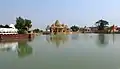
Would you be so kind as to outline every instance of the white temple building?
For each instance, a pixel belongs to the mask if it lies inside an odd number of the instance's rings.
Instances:
[[[19,31],[15,28],[14,24],[11,24],[8,26],[12,28],[0,28],[0,34],[18,34],[17,31]]]

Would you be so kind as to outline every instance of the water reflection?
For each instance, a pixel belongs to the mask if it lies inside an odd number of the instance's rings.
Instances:
[[[79,38],[79,34],[72,34],[71,36],[72,40],[78,40]]]
[[[48,42],[49,43],[55,44],[57,48],[58,46],[59,48],[60,44],[64,44],[67,40],[68,42],[68,36],[66,35],[48,35],[47,34],[46,39]]]
[[[98,42],[96,42],[100,44],[98,45],[102,47],[106,46],[107,46],[107,45],[109,42],[108,36],[105,36],[105,34],[99,34],[98,37]]]
[[[114,45],[115,38],[115,34],[111,35],[113,36],[113,43]]]
[[[20,57],[24,57],[29,55],[32,54],[32,47],[30,46],[25,42],[19,42],[18,45],[18,49],[17,50],[19,58]]]
[[[18,41],[11,41],[13,42],[9,41],[11,42],[6,41],[8,42],[2,41],[0,43],[0,51],[6,52],[5,51],[7,52],[12,51],[17,52],[18,56],[20,57],[24,57],[28,55],[32,54],[32,47],[28,45],[27,41],[22,41],[16,42]]]
[[[13,50],[11,51],[16,51],[18,44],[18,42],[0,42],[0,51],[8,51],[6,52]]]

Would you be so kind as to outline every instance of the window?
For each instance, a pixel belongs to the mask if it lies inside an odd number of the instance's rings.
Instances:
[[[57,32],[62,32],[60,30]]]

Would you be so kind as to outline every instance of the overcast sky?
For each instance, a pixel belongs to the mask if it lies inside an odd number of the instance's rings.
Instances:
[[[95,22],[100,19],[104,19],[111,23],[112,24],[120,25],[120,0],[0,0],[0,24],[6,24],[15,23],[15,21],[16,17],[20,16],[32,20],[33,24],[33,27],[40,28],[45,28],[46,26],[47,25],[52,24],[56,19],[65,24],[68,24],[69,26],[74,25],[84,26],[85,25],[90,26],[94,25]]]

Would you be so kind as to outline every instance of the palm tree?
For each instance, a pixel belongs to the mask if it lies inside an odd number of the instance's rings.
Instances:
[[[106,21],[101,19],[101,20],[98,21],[94,24],[97,26],[98,30],[104,30],[107,25],[109,25],[109,22]]]

